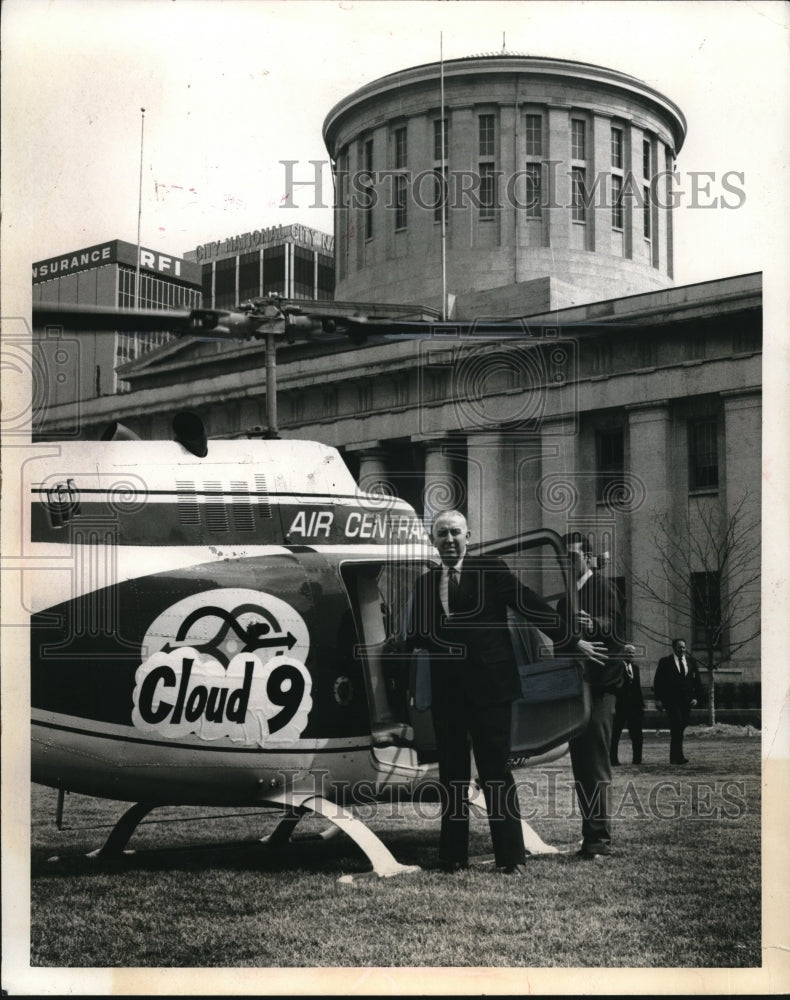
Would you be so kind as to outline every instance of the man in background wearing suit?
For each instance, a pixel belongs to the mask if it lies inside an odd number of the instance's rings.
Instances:
[[[653,687],[658,709],[664,709],[668,715],[670,731],[670,764],[680,765],[688,763],[683,751],[683,739],[684,731],[689,721],[691,710],[702,698],[702,686],[696,660],[687,653],[686,644],[683,639],[674,639],[672,643],[673,653],[659,660],[655,674]]]
[[[556,613],[542,598],[520,582],[501,559],[466,555],[470,534],[465,517],[458,510],[439,513],[432,526],[432,538],[441,558],[441,566],[430,569],[415,584],[406,642],[410,647],[430,650],[432,712],[439,758],[439,775],[443,793],[440,841],[440,865],[451,873],[468,867],[469,816],[468,791],[471,776],[470,739],[480,783],[485,797],[496,866],[506,874],[525,875],[525,853],[517,791],[509,766],[512,702],[521,696],[520,680],[507,621],[507,607],[513,607],[551,638],[567,638]],[[569,640],[583,657],[605,658],[604,648],[592,642]]]
[[[622,662],[622,686],[617,692],[611,744],[610,759],[613,766],[619,766],[618,752],[619,742],[624,726],[628,727],[632,748],[632,756],[633,764],[642,764],[644,700],[642,692],[639,666],[634,661],[635,647],[629,643],[624,646]]]
[[[612,778],[610,752],[616,693],[622,683],[620,654],[622,647],[623,623],[619,596],[612,582],[594,571],[592,545],[579,531],[562,536],[576,584],[577,623],[586,639],[605,645],[609,659],[603,662],[588,660],[585,665],[585,677],[590,687],[591,701],[590,720],[584,731],[570,741],[570,753],[576,791],[582,817],[582,845],[578,855],[580,859],[601,861],[611,853],[611,828],[610,799]],[[564,599],[560,599],[558,610],[565,619],[572,617]]]

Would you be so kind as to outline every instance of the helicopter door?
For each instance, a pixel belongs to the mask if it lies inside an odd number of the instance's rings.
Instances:
[[[405,625],[409,598],[417,578],[427,569],[427,564],[420,562],[392,562],[376,561],[368,563],[351,562],[343,565],[341,572],[350,600],[359,643],[357,651],[364,668],[372,734],[376,745],[415,746],[415,737],[419,732],[422,741],[425,717],[430,718],[430,711],[416,711],[414,693],[418,678],[417,655],[393,651],[393,639],[402,634]],[[432,730],[424,737],[433,742]]]
[[[556,654],[551,641],[542,631],[526,621],[517,609],[508,609],[508,623],[523,696],[513,704],[511,735],[512,758],[526,760],[566,743],[584,729],[589,720],[590,704],[589,689],[583,678],[583,662],[576,658]],[[484,554],[500,556],[522,582],[544,596],[551,606],[555,608],[560,597],[565,596],[571,608],[575,605],[575,587],[568,573],[560,537],[546,528],[525,533],[519,537],[478,547]]]

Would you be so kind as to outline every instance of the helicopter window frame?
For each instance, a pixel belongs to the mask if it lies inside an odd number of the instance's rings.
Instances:
[[[391,728],[399,723],[388,695],[382,657],[385,644],[392,636],[404,636],[408,609],[408,600],[419,577],[437,562],[427,557],[397,559],[375,557],[367,559],[347,559],[340,562],[338,572],[349,601],[357,639],[353,654],[359,659],[365,681],[372,731]],[[394,566],[413,567],[413,572],[406,574],[400,586],[400,595],[406,595],[403,605],[398,611],[399,622],[395,621],[391,608],[381,584],[382,573]],[[388,616],[392,627],[388,630],[386,624]]]

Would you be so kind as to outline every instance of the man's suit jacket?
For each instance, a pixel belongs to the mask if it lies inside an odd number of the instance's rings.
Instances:
[[[533,624],[553,638],[565,634],[556,613],[539,595],[521,584],[500,558],[466,556],[463,561],[457,594],[450,618],[445,614],[440,597],[441,567],[434,567],[421,577],[415,585],[406,642],[409,647],[429,649],[431,660],[431,686],[434,706],[461,692],[470,703],[482,706],[512,701],[522,696],[515,655],[507,622],[507,607],[519,610]]]
[[[622,686],[617,693],[616,711],[621,715],[627,717],[635,717],[644,713],[644,700],[641,687],[640,667],[631,659],[631,665],[633,677],[629,678],[625,664],[625,660],[622,660]]]
[[[656,700],[662,703],[665,708],[672,707],[688,708],[692,699],[700,701],[703,691],[697,661],[688,653],[685,660],[689,671],[683,676],[678,669],[674,655],[665,656],[659,660],[655,674],[653,687]]]
[[[577,592],[576,603],[578,610],[586,611],[593,619],[594,625],[592,632],[583,631],[583,639],[600,642],[606,645],[609,658],[605,665],[586,660],[585,673],[593,691],[616,692],[622,685],[620,652],[622,648],[624,631],[622,610],[619,595],[613,583],[594,571]],[[558,603],[558,611],[563,619],[568,617],[567,601],[563,596]]]

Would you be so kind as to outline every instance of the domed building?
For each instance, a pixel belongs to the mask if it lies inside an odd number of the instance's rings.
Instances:
[[[382,77],[360,88],[334,106],[324,121],[324,139],[335,169],[336,299],[400,303],[406,301],[441,308],[443,279],[456,317],[520,314],[664,288],[673,280],[672,171],[687,130],[683,113],[670,99],[637,79],[611,69],[566,60],[503,53],[468,57],[413,67]]]

